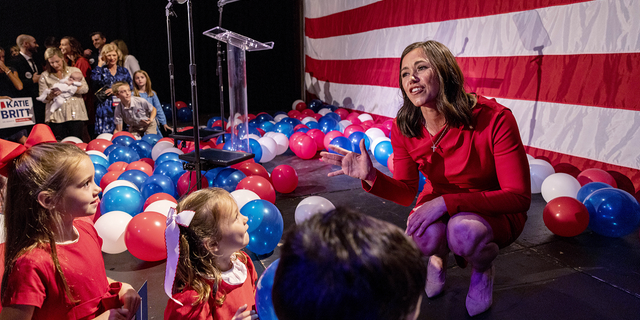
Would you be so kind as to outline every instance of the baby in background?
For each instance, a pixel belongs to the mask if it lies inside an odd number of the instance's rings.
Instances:
[[[69,76],[62,79],[57,83],[54,84],[51,89],[44,90],[42,94],[36,99],[40,101],[45,102],[46,98],[52,90],[57,89],[62,93],[54,98],[50,107],[50,112],[52,113],[61,107],[65,100],[69,98],[75,94],[78,88],[82,85],[81,83],[83,76],[81,72],[72,72]]]

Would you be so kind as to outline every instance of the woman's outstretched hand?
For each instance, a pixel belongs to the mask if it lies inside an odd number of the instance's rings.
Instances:
[[[334,145],[330,145],[329,149],[338,153],[320,152],[321,160],[329,164],[339,166],[342,168],[336,171],[330,172],[328,176],[346,175],[363,180],[371,185],[375,179],[376,173],[365,147],[364,139],[362,139],[359,146],[362,153],[358,154],[344,149]]]

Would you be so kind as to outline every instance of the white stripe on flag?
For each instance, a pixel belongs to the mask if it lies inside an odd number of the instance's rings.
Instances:
[[[326,16],[337,13],[349,10],[368,5],[372,3],[378,2],[382,0],[312,0],[308,0],[304,2],[304,10],[306,18],[316,18]]]

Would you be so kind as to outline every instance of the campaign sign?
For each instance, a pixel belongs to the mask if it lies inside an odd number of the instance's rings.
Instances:
[[[0,128],[5,128],[22,126],[35,124],[35,119],[34,119],[32,98],[29,97],[25,98],[13,98],[12,100],[6,99],[0,99]]]

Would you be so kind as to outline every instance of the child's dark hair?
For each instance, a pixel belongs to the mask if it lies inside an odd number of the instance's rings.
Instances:
[[[343,208],[339,208],[324,214],[318,214],[289,230],[283,239],[280,261],[275,275],[272,298],[275,311],[280,320],[301,319],[313,320],[328,319],[385,319],[405,319],[414,312],[425,286],[426,268],[420,251],[401,229],[389,223]]]
[[[188,286],[198,294],[198,298],[195,304],[208,300],[210,296],[216,295],[221,279],[220,267],[215,262],[216,257],[212,251],[213,247],[217,245],[221,238],[221,233],[219,227],[221,220],[227,218],[236,205],[234,199],[226,190],[219,188],[209,188],[196,191],[181,199],[176,209],[177,212],[189,210],[196,212],[188,227],[179,226],[180,230],[180,255],[174,283],[174,293],[180,291]],[[243,262],[247,262],[245,256],[238,252],[235,256]],[[224,292],[222,297],[216,300],[216,305],[222,305],[225,297]]]
[[[6,236],[5,253],[5,269],[2,282],[1,295],[4,300],[9,277],[18,258],[36,247],[49,251],[57,272],[60,277],[61,285],[70,301],[74,302],[58,259],[55,235],[60,229],[62,224],[63,213],[53,209],[44,208],[38,200],[38,196],[42,191],[50,194],[55,205],[63,196],[62,191],[70,185],[73,174],[82,160],[87,157],[86,153],[74,145],[63,143],[44,143],[29,148],[22,155],[15,159],[9,171],[7,181],[5,203],[5,220],[4,231]]]

